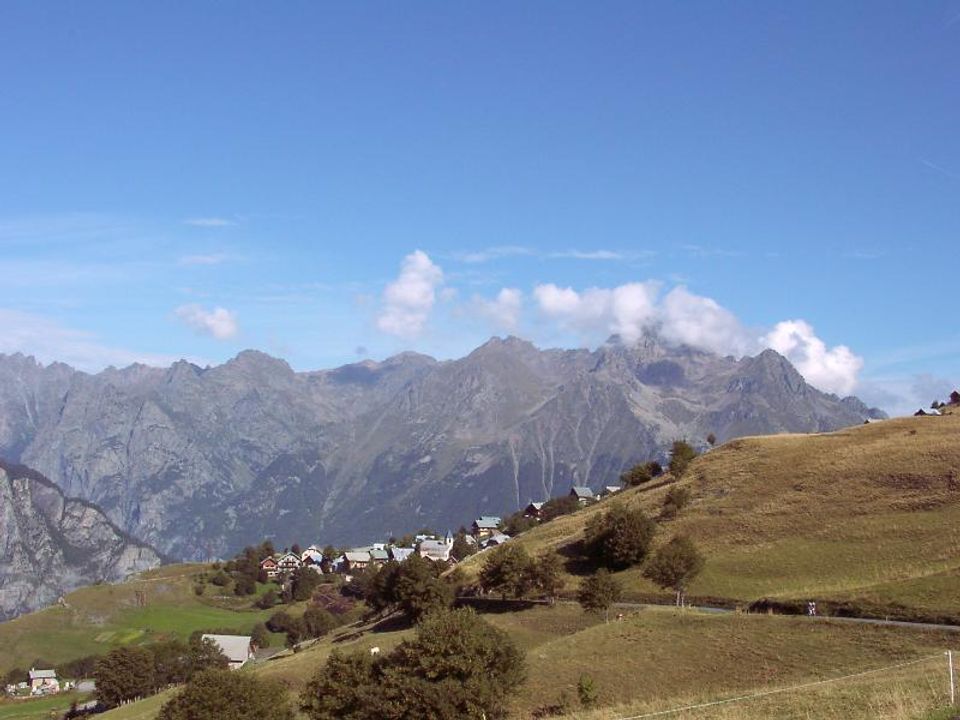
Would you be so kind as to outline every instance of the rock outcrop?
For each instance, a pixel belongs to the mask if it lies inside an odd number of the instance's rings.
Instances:
[[[154,549],[132,538],[114,525],[99,508],[89,502],[66,497],[58,487],[40,474],[23,467],[0,462],[0,620],[49,605],[66,593],[80,586],[96,582],[121,580],[130,574],[155,567],[161,563],[161,556]]]

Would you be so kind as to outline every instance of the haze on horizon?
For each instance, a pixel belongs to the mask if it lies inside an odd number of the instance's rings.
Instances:
[[[12,1],[1,8],[0,70],[5,88],[0,126],[0,353],[20,352],[90,370],[137,361],[163,365],[181,357],[217,364],[250,346],[286,359],[297,369],[325,368],[411,349],[442,358],[461,357],[493,334],[515,334],[543,347],[595,347],[613,333],[629,341],[656,326],[666,339],[737,357],[771,347],[788,356],[812,385],[898,413],[927,405],[960,384],[960,333],[952,317],[951,271],[956,267],[960,178],[955,70],[960,64],[960,3],[946,2],[879,7],[875,4],[739,5],[533,2],[516,5],[319,6],[135,7],[115,1],[75,9]]]

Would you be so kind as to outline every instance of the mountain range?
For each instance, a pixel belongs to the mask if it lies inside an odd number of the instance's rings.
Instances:
[[[162,559],[159,553],[145,544],[135,540],[118,528],[93,504],[82,500],[67,498],[57,486],[41,475],[27,468],[0,462],[0,621],[50,604],[71,590],[92,582],[121,580],[127,576],[159,565]]]
[[[833,430],[884,415],[853,397],[839,398],[811,388],[786,358],[771,350],[740,359],[667,343],[653,333],[630,345],[613,338],[597,350],[541,350],[519,338],[492,339],[462,359],[443,361],[407,352],[380,362],[365,361],[325,371],[294,372],[284,360],[247,350],[220,366],[202,368],[183,360],[163,369],[139,365],[88,374],[58,363],[43,366],[30,357],[0,355],[0,456],[37,469],[69,495],[96,503],[118,528],[176,558],[201,559],[225,556],[245,544],[269,537],[281,546],[296,540],[340,544],[367,542],[427,526],[444,529],[468,522],[478,514],[506,514],[531,501],[567,492],[571,485],[614,485],[623,469],[649,458],[663,459],[671,442],[682,437],[702,447],[709,432],[721,441],[742,435]]]

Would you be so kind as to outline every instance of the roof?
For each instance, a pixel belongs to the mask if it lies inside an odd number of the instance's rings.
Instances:
[[[485,541],[485,545],[497,545],[502,544],[510,539],[510,536],[502,533],[496,533]]]
[[[288,552],[284,554],[280,557],[278,562],[293,561],[300,563],[302,558],[296,554]]]
[[[419,549],[421,555],[428,554],[444,556],[449,554],[451,546],[443,541],[429,540],[421,542]]]
[[[230,662],[246,662],[249,658],[249,653],[252,640],[250,636],[203,634],[202,640],[210,640],[217,645],[223,654],[227,657]]]
[[[371,559],[371,555],[369,551],[364,551],[360,552],[356,551],[349,551],[344,554],[345,559],[349,562],[353,563],[358,562],[369,562]]]
[[[391,549],[391,553],[394,560],[401,562],[405,560],[415,552],[415,548],[399,547],[395,547]]]
[[[581,486],[575,486],[571,488],[571,493],[575,495],[579,498],[585,498],[592,499],[594,495],[593,491],[589,487]]]
[[[309,561],[316,564],[320,564],[323,560],[323,556],[321,552],[309,550],[302,554],[302,558],[303,562]]]
[[[622,489],[620,486],[605,486],[604,491],[609,494],[612,494],[618,492]]]
[[[942,414],[938,409],[928,408],[922,408],[914,415],[920,416],[925,415],[938,416]]]
[[[275,565],[276,563],[277,565],[277,561],[275,558],[271,557],[266,557],[268,558],[263,559],[260,564],[262,566],[271,563]]]
[[[482,516],[473,522],[475,526],[481,529],[496,529],[499,525],[501,521],[501,518],[494,516]]]
[[[56,671],[52,669],[43,669],[39,670],[31,669],[29,672],[29,676],[30,680],[43,679],[57,679]]]
[[[533,508],[538,511],[542,509],[545,503],[543,502],[530,502],[527,507],[529,508]]]
[[[383,549],[375,548],[369,552],[370,558],[374,560],[388,560],[389,556],[388,552]]]

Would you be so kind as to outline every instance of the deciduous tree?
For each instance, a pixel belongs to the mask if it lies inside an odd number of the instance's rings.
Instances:
[[[644,575],[664,589],[673,589],[676,594],[676,604],[681,607],[684,603],[686,588],[702,571],[705,561],[691,540],[684,536],[677,536],[657,551],[644,571]]]

